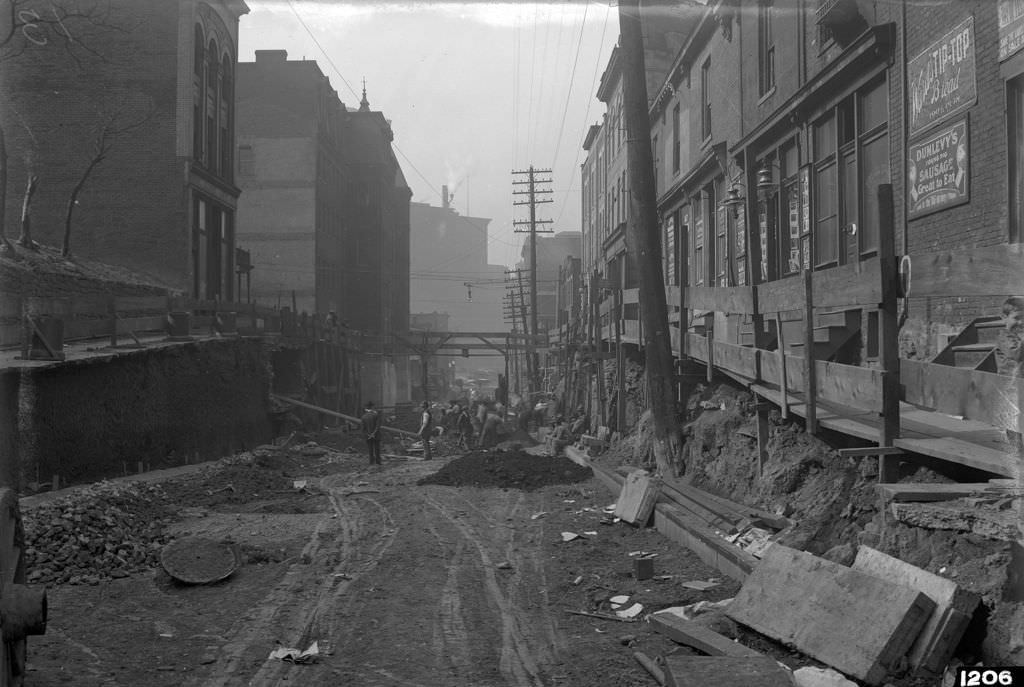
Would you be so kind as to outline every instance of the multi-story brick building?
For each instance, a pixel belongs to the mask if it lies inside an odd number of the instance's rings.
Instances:
[[[252,251],[254,293],[262,300],[290,305],[294,292],[297,309],[324,315],[332,311],[349,327],[368,334],[363,389],[380,403],[408,397],[407,353],[399,352],[393,335],[407,331],[409,319],[409,190],[391,147],[393,136],[390,124],[379,111],[372,111],[364,93],[358,110],[348,110],[314,60],[288,60],[284,50],[256,50],[255,62],[238,64],[239,180],[244,191],[239,208],[242,230],[238,240]],[[371,387],[380,378],[381,388]]]
[[[262,302],[291,304],[293,293],[298,310],[313,313],[339,312],[343,297],[341,286],[341,258],[345,236],[345,199],[347,187],[344,140],[346,108],[314,60],[288,60],[285,50],[256,50],[254,62],[239,63],[237,85],[238,124],[237,179],[243,193],[238,207],[239,243],[251,251],[255,279],[253,297]]]
[[[536,237],[537,259],[537,315],[539,332],[545,332],[557,327],[557,297],[560,273],[567,258],[579,255],[581,246],[581,232],[573,231],[562,231],[549,236],[540,236]],[[528,241],[522,248],[522,258],[517,267],[527,275],[530,266]]]
[[[81,191],[74,208],[70,247],[73,254],[127,266],[199,298],[233,300],[236,212],[239,191],[234,182],[234,89],[239,17],[249,11],[243,0],[113,0],[102,7],[84,1],[61,4],[70,12],[65,25],[46,27],[29,23],[20,28],[18,45],[8,45],[0,72],[0,117],[6,133],[10,183],[7,191],[6,218],[9,228],[17,225],[24,180],[32,173],[40,179],[32,204],[33,232],[39,241],[60,245],[70,192],[94,158],[101,157]]]

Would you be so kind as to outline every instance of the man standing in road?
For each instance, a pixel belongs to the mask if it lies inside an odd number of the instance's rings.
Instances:
[[[380,451],[381,441],[380,437],[381,421],[380,414],[375,410],[373,401],[367,401],[365,405],[365,411],[361,418],[361,427],[366,440],[369,452],[369,457],[370,465],[382,465]]]
[[[428,401],[423,401],[421,405],[421,421],[418,433],[423,442],[424,460],[432,460],[432,455],[430,443],[430,438],[433,432],[433,420]]]

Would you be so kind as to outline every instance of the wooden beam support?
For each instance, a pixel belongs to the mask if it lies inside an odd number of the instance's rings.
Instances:
[[[849,457],[881,456],[904,455],[905,451],[895,447],[885,446],[879,447],[869,447],[847,448],[838,449],[839,456],[844,458]]]
[[[777,348],[780,368],[779,383],[781,393],[780,406],[781,416],[784,421],[789,419],[788,383],[787,366],[785,348],[785,342],[780,312],[775,312],[775,318],[777,333]]]
[[[813,271],[809,268],[804,271],[805,306],[804,311],[804,350],[805,386],[804,390],[806,430],[808,434],[814,435],[818,432],[817,413],[817,393],[814,330]]]
[[[697,649],[705,654],[712,656],[757,657],[763,655],[758,652],[734,641],[707,628],[673,614],[664,612],[658,612],[649,616],[649,622],[653,629],[679,644]]]
[[[769,411],[766,404],[762,403],[758,403],[756,407],[757,429],[757,475],[763,475],[764,464],[768,461],[769,424],[768,420],[769,416]]]
[[[898,267],[895,252],[894,211],[892,184],[880,184],[877,189],[878,199],[880,283],[882,290],[881,307],[879,313],[879,360],[882,373],[882,421],[879,438],[879,446],[893,446],[900,435],[900,367],[898,338],[899,332],[897,301],[899,282]],[[898,458],[881,456],[879,460],[879,482],[898,482]]]

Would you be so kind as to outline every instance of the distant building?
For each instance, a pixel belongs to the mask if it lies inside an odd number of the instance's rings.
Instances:
[[[410,285],[413,311],[437,307],[449,314],[451,331],[503,332],[506,328],[502,320],[502,298],[504,294],[504,266],[488,264],[488,227],[491,219],[459,215],[449,204],[448,186],[443,186],[441,207],[415,202],[410,205],[411,259]]]
[[[550,236],[537,236],[537,300],[538,328],[541,333],[557,327],[557,298],[560,273],[567,258],[580,255],[582,235],[580,231],[563,231]],[[522,259],[517,266],[526,274],[529,267],[529,243],[527,240],[522,251]],[[529,305],[529,295],[527,290],[526,301]]]
[[[409,320],[409,202],[411,194],[391,146],[393,131],[381,112],[371,110],[364,90],[358,110],[347,109],[314,60],[288,60],[286,50],[256,50],[255,62],[239,64],[239,178],[244,191],[240,206],[240,242],[252,252],[254,298],[290,306],[294,292],[297,309],[322,314],[332,311],[349,327],[364,333],[363,392],[385,404],[409,398],[407,352],[395,337],[407,331]]]
[[[60,246],[70,192],[88,167],[101,133],[109,148],[84,185],[74,209],[70,247],[73,254],[126,266],[200,299],[234,299],[236,210],[239,191],[234,182],[234,92],[239,17],[249,11],[243,0],[111,0],[103,4],[76,0],[59,4],[70,13],[63,26],[28,25],[16,35],[0,71],[0,117],[5,133],[9,168],[5,218],[9,233],[16,233],[27,175],[37,174],[40,182],[31,207],[35,239]],[[93,15],[87,20],[73,15]]]

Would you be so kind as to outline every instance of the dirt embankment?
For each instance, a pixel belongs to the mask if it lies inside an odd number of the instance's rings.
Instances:
[[[965,661],[984,661],[988,664],[1020,664],[1024,657],[1024,604],[1011,600],[1011,542],[974,533],[908,526],[880,511],[876,460],[871,458],[843,459],[835,449],[845,437],[823,432],[820,437],[805,434],[802,423],[782,420],[777,410],[770,413],[768,455],[761,475],[757,473],[755,399],[747,392],[727,384],[703,387],[688,401],[683,462],[688,479],[702,489],[788,516],[797,524],[779,541],[849,566],[859,545],[868,545],[924,569],[954,579],[960,586],[981,596],[983,602],[957,654]],[[637,431],[611,450],[611,460],[643,464],[650,431],[649,415],[641,419]],[[904,462],[900,482],[948,482],[952,479],[927,468]]]

